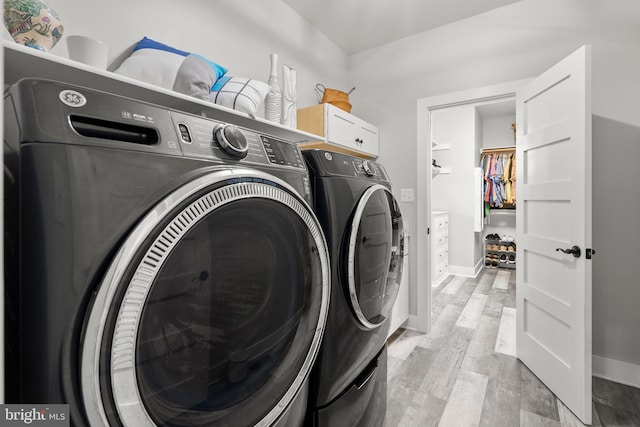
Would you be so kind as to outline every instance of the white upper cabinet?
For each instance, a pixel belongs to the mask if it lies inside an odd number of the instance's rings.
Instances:
[[[377,127],[339,108],[327,103],[323,103],[315,106],[299,109],[297,119],[298,129],[323,136],[324,140],[303,144],[301,148],[318,148],[345,153],[366,158],[376,158],[379,153],[379,131]]]

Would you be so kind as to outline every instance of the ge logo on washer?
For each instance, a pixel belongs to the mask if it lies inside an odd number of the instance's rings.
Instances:
[[[74,90],[64,90],[59,93],[59,99],[65,104],[71,107],[81,107],[85,105],[87,101],[85,97],[80,93]]]

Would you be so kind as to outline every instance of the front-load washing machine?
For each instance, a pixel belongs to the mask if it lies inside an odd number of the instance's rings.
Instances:
[[[102,92],[50,81],[24,80],[8,90],[4,100],[5,220],[7,403],[69,405],[72,426],[251,426],[256,425],[301,426],[307,405],[309,372],[319,348],[327,314],[330,287],[328,250],[319,224],[312,210],[308,173],[298,146],[266,134]]]
[[[382,424],[386,411],[386,342],[392,311],[400,285],[403,258],[402,219],[399,207],[390,190],[390,179],[381,164],[346,155],[320,150],[302,151],[311,173],[314,198],[314,209],[325,232],[332,266],[332,287],[330,308],[323,342],[312,376],[307,423],[314,426],[376,427]]]

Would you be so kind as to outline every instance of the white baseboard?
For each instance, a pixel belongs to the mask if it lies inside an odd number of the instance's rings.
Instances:
[[[592,375],[601,378],[623,384],[638,388],[640,388],[640,365],[631,364],[626,362],[605,358],[600,356],[592,355]]]
[[[442,275],[437,281],[433,281],[432,284],[432,288],[436,288],[439,287],[442,282],[449,277],[450,273],[448,271],[447,273]]]
[[[481,263],[473,267],[469,267],[455,266],[449,265],[449,274],[454,275],[466,277],[471,277],[475,278],[478,274],[480,270],[479,270],[483,264]]]
[[[484,260],[482,257],[478,262],[475,267],[475,273],[473,277],[475,278],[478,277],[478,276],[484,267]]]

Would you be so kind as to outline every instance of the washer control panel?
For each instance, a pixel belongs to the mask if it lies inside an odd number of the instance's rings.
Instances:
[[[370,177],[375,179],[386,180],[386,174],[383,168],[377,163],[366,160],[352,160],[351,163],[355,172],[358,176]]]
[[[299,148],[296,144],[281,140],[270,136],[259,134],[250,130],[211,119],[194,116],[177,112],[171,113],[175,125],[178,141],[184,154],[188,156],[212,159],[234,160],[248,163],[269,164],[300,169],[304,169],[305,165]]]
[[[360,158],[344,154],[321,150],[308,150],[303,154],[310,162],[312,170],[313,168],[316,174],[323,176],[335,176],[354,177],[367,179],[384,182],[388,182],[389,178],[383,166],[373,161]]]
[[[218,124],[214,126],[213,133],[213,141],[224,151],[231,156],[237,158],[246,158],[248,151],[248,144],[247,139],[243,132],[236,126],[229,124]]]

